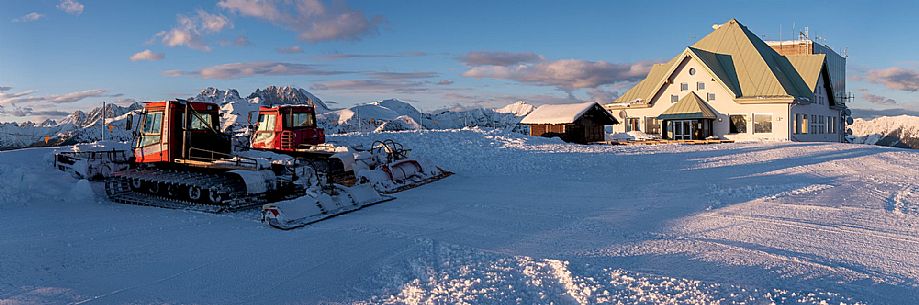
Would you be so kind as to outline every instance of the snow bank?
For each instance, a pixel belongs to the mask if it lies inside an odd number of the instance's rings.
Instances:
[[[650,140],[660,138],[657,136],[652,136],[640,131],[630,131],[626,133],[615,133],[610,135],[609,138],[610,140],[623,141],[646,140]]]

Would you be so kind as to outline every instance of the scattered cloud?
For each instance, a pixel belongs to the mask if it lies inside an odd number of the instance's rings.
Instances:
[[[510,66],[527,63],[531,63],[543,61],[543,57],[535,53],[529,52],[520,53],[504,52],[470,52],[461,57],[460,56],[460,61],[471,67],[480,66]]]
[[[3,92],[8,91],[12,89],[12,87],[4,86],[0,86],[0,92]]]
[[[235,39],[234,38],[233,44],[237,46],[247,46],[251,45],[251,41],[246,37],[248,36],[240,35]]]
[[[296,45],[288,47],[280,48],[277,49],[277,52],[284,54],[296,54],[303,53],[303,49],[299,46],[297,45]]]
[[[588,97],[587,101],[591,101],[603,104],[609,103],[615,100],[620,95],[618,91],[608,90],[601,88],[592,88],[587,90]]]
[[[185,76],[196,76],[205,79],[236,79],[248,77],[261,76],[296,75],[333,75],[351,73],[344,71],[326,70],[314,65],[293,63],[275,62],[251,62],[249,63],[234,63],[224,64],[208,67],[193,71],[171,70],[164,71],[163,75],[172,77]]]
[[[203,10],[198,10],[197,13],[203,31],[210,33],[216,33],[221,31],[227,28],[232,28],[233,24],[229,20],[228,18],[223,15],[217,14],[211,14]]]
[[[79,15],[83,13],[84,9],[84,5],[74,0],[62,0],[57,6],[57,8],[69,14],[74,15]]]
[[[114,95],[106,95],[107,90],[98,89],[94,90],[88,90],[72,92],[58,95],[38,96],[33,95],[36,91],[32,90],[14,93],[0,92],[0,105],[7,105],[21,103],[48,103],[52,104],[69,103],[77,102],[90,97],[111,97]]]
[[[32,22],[37,21],[43,18],[44,16],[45,15],[36,12],[32,12],[17,18],[12,19],[12,22]]]
[[[368,74],[377,79],[395,80],[416,79],[422,79],[433,78],[439,76],[439,74],[435,72],[369,72]]]
[[[495,94],[471,95],[464,93],[448,92],[443,95],[444,99],[456,101],[463,104],[487,105],[491,107],[496,107],[503,106],[516,101],[524,101],[528,103],[536,105],[543,104],[560,104],[578,102],[581,100],[574,99],[569,95],[562,96],[547,94],[521,95]]]
[[[166,56],[162,53],[156,53],[148,49],[135,53],[130,58],[131,61],[155,61],[162,60]]]
[[[897,104],[897,101],[891,98],[886,98],[888,97],[881,96],[866,92],[863,92],[862,98],[867,102],[872,104],[889,106]]]
[[[309,88],[312,90],[334,90],[357,91],[392,91],[402,93],[410,93],[428,91],[428,89],[424,87],[425,83],[417,81],[396,80],[374,79],[368,80],[337,80],[315,83]]]
[[[438,85],[450,85],[454,83],[454,81],[450,80],[441,80],[436,83]]]
[[[871,82],[881,84],[890,89],[905,91],[919,91],[919,71],[906,68],[892,67],[890,68],[869,70],[866,74],[864,78]]]
[[[154,35],[154,39],[159,39],[163,45],[172,47],[185,46],[196,50],[208,52],[212,49],[206,42],[203,37],[204,35],[217,33],[233,26],[228,18],[219,14],[211,14],[202,10],[198,10],[195,16],[190,17],[181,14],[177,15],[177,24],[172,28],[168,30],[159,32]]]
[[[523,83],[544,86],[553,86],[567,92],[578,89],[595,88],[599,86],[628,81],[635,81],[647,75],[653,63],[649,62],[641,62],[630,64],[615,64],[602,61],[592,61],[572,59],[567,59],[551,61],[543,60],[530,63],[522,63],[520,58],[512,57],[477,57],[471,63],[492,63],[492,65],[483,65],[473,66],[462,74],[464,77],[502,79],[511,80]]]
[[[67,115],[70,113],[66,112],[57,110],[37,110],[32,107],[27,107],[7,106],[9,107],[0,106],[0,114],[8,115],[18,117],[34,116],[43,117],[62,117]]]
[[[383,23],[383,18],[379,16],[369,18],[359,11],[351,9],[344,0],[333,1],[331,5],[327,5],[319,0],[221,0],[216,4],[220,7],[243,16],[260,19],[298,33],[298,38],[305,41],[316,42],[339,40],[357,40],[365,36],[377,33],[378,24]]]
[[[393,54],[366,54],[344,53],[337,53],[322,55],[318,56],[318,58],[328,60],[350,59],[357,58],[388,58],[411,57],[420,57],[427,56],[429,53],[418,51],[408,51],[410,52],[405,52]]]
[[[218,41],[218,45],[226,47],[227,46],[234,46],[243,47],[248,46],[253,44],[250,41],[247,36],[243,35],[239,35],[234,39],[222,39]]]

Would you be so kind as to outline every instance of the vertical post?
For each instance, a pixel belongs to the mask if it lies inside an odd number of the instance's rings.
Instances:
[[[101,130],[102,128],[101,139],[103,141],[105,141],[105,130],[106,128],[105,123],[106,109],[106,104],[103,100],[102,105],[102,111],[101,116],[102,114]]]
[[[188,135],[188,131],[190,124],[189,108],[191,107],[190,103],[184,102],[184,111],[181,129],[182,133],[182,146],[181,159],[190,159],[190,154],[189,152],[191,147],[188,144],[189,137]]]

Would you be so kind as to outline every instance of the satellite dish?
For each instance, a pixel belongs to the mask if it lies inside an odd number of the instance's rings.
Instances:
[[[853,118],[851,116],[847,116],[849,117],[846,117],[846,124],[848,125],[852,125],[854,122]]]
[[[848,135],[852,135],[853,133],[852,129],[851,128],[847,128],[846,130],[846,134]]]
[[[619,113],[619,117],[624,119],[628,117],[627,112],[625,110],[621,110]]]
[[[851,110],[847,108],[843,110],[843,115],[847,116],[851,116]]]

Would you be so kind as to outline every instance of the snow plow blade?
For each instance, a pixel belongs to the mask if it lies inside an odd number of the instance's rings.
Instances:
[[[281,202],[266,204],[262,206],[262,221],[273,227],[285,230],[301,227],[333,217],[349,213],[373,205],[395,199],[395,197],[380,194],[371,185],[361,184],[350,187],[335,185],[337,195],[330,195],[324,192],[309,192],[304,196],[294,199]]]
[[[54,153],[54,167],[59,170],[69,173],[76,178],[80,179],[97,180],[102,180],[109,177],[115,172],[129,168],[129,158],[130,152],[115,149],[104,151],[59,151]]]

